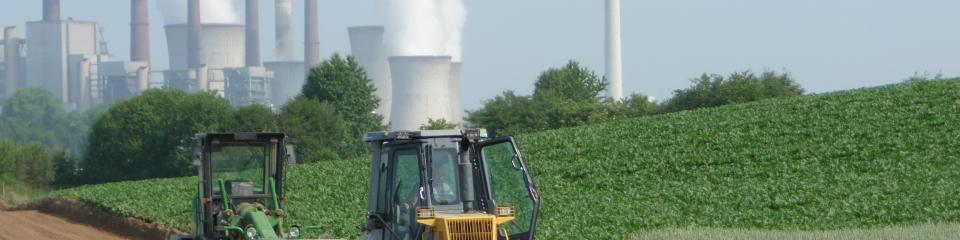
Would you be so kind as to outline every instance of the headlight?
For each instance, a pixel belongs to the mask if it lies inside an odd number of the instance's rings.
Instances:
[[[418,207],[416,210],[416,218],[419,219],[431,219],[435,217],[435,211],[433,208],[427,207]]]
[[[496,207],[496,215],[500,217],[511,217],[515,216],[516,210],[515,212],[515,207],[511,205],[502,205]]]
[[[253,239],[257,238],[258,236],[258,232],[255,228],[251,227],[248,227],[245,231],[248,238]]]
[[[289,231],[289,237],[294,238],[298,238],[300,235],[300,228],[297,226],[292,226]]]

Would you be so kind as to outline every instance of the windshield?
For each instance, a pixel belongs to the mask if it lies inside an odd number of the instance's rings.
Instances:
[[[451,205],[460,203],[459,192],[458,175],[457,171],[458,167],[458,145],[454,142],[447,139],[436,139],[431,141],[433,141],[432,162],[430,178],[430,182],[432,189],[433,203],[437,205]]]
[[[214,188],[220,190],[216,181],[223,180],[227,189],[228,194],[237,195],[262,194],[268,177],[265,170],[268,163],[272,164],[275,154],[275,147],[271,145],[259,145],[223,144],[218,147],[215,146],[211,154],[212,164],[213,180],[215,181]]]

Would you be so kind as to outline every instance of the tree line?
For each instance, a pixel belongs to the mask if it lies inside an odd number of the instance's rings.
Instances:
[[[196,134],[212,132],[285,132],[289,137],[288,143],[295,145],[298,160],[305,163],[365,157],[368,149],[362,141],[363,133],[387,129],[381,123],[383,118],[375,112],[380,103],[371,80],[353,57],[335,54],[310,70],[300,95],[276,109],[261,105],[234,107],[228,101],[212,92],[189,93],[172,89],[151,89],[138,96],[116,102],[111,105],[80,112],[66,112],[58,99],[48,92],[38,89],[21,90],[5,103],[0,122],[0,159],[0,176],[37,185],[67,186],[105,182],[194,175],[190,157]],[[530,96],[507,91],[485,102],[479,109],[468,111],[465,119],[467,126],[487,128],[494,135],[518,134],[672,112],[778,97],[802,95],[804,90],[787,73],[765,72],[758,75],[750,72],[738,72],[726,76],[705,74],[693,80],[691,88],[676,90],[674,98],[658,103],[641,94],[632,94],[622,101],[613,101],[603,96],[608,83],[594,72],[571,60],[567,65],[543,71],[534,84],[535,90]],[[421,129],[443,129],[461,127],[446,119],[432,119]]]

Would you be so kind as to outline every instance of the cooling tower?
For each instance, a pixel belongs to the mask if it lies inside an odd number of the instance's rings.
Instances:
[[[150,54],[149,23],[149,13],[147,0],[131,0],[131,54],[130,61],[144,62],[149,63],[150,61]]]
[[[453,62],[451,66],[449,82],[449,97],[450,95],[449,111],[450,117],[446,118],[449,122],[454,123],[458,123],[462,122],[462,109],[460,105],[460,86],[461,72],[462,62]]]
[[[380,26],[365,26],[363,27],[352,27],[348,29],[351,45],[352,54],[366,71],[367,75],[372,81],[377,90],[376,95],[380,100],[380,105],[377,111],[383,116],[383,123],[389,123],[391,114],[392,100],[390,65],[387,59],[386,49],[383,42],[384,27]]]
[[[259,0],[246,0],[246,66],[251,67],[256,67],[261,66],[259,26]]]
[[[60,0],[43,0],[43,21],[60,21],[61,17],[60,16]]]
[[[451,75],[451,56],[400,56],[389,58],[393,82],[392,94],[393,98],[391,110],[391,130],[418,130],[421,125],[427,124],[429,119],[445,119],[450,117],[450,108],[449,79]]]
[[[199,0],[188,0],[188,23],[187,48],[187,56],[186,60],[188,68],[195,69],[207,62],[201,60],[203,38],[202,34],[204,33],[202,25],[201,13]]]
[[[608,95],[615,101],[620,101],[623,99],[622,66],[621,31],[621,19],[620,0],[606,0],[606,7],[607,12],[606,21],[606,50],[607,54],[606,65],[606,76],[609,82],[608,91]]]
[[[6,72],[5,97],[9,97],[13,95],[17,88],[18,83],[20,80],[19,74],[20,66],[20,48],[19,44],[20,40],[18,28],[14,26],[4,28],[4,61]]]
[[[319,23],[317,8],[317,0],[305,0],[305,57],[306,71],[309,72],[310,68],[319,64],[320,62],[320,54],[319,31],[318,27]]]
[[[244,39],[245,29],[243,25],[235,24],[203,24],[201,38],[204,40],[199,48],[204,50],[199,55],[199,62],[204,62],[210,69],[218,69],[238,67],[243,67],[245,64],[245,41]],[[188,70],[187,60],[189,51],[187,47],[188,31],[188,25],[184,24],[165,25],[169,58],[169,70]],[[194,69],[200,67],[198,66],[189,69]]]
[[[276,20],[275,36],[276,40],[276,54],[279,61],[294,61],[294,52],[292,32],[292,4],[291,0],[276,0],[276,12],[275,16]]]

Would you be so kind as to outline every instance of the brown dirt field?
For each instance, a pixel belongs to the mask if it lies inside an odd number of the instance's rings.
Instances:
[[[38,202],[20,206],[8,212],[0,212],[0,226],[6,226],[0,229],[0,239],[168,239],[172,235],[185,235],[187,234],[154,224],[146,223],[138,219],[121,217],[106,213],[78,201],[70,199],[45,199]],[[23,218],[16,214],[21,214],[28,217],[41,218],[45,216],[58,221],[41,221],[35,223],[55,223],[52,228],[30,222],[17,221],[17,218]],[[16,231],[22,227],[36,230],[36,235],[4,235],[7,234],[19,234],[32,231]],[[95,233],[101,235],[82,235],[80,234]],[[71,224],[63,227],[61,223]]]
[[[0,212],[0,226],[5,226],[0,229],[0,239],[57,239],[70,240],[75,239],[79,240],[86,239],[125,239],[117,235],[94,228],[86,225],[80,224],[33,210],[26,210],[22,211],[8,211]]]

